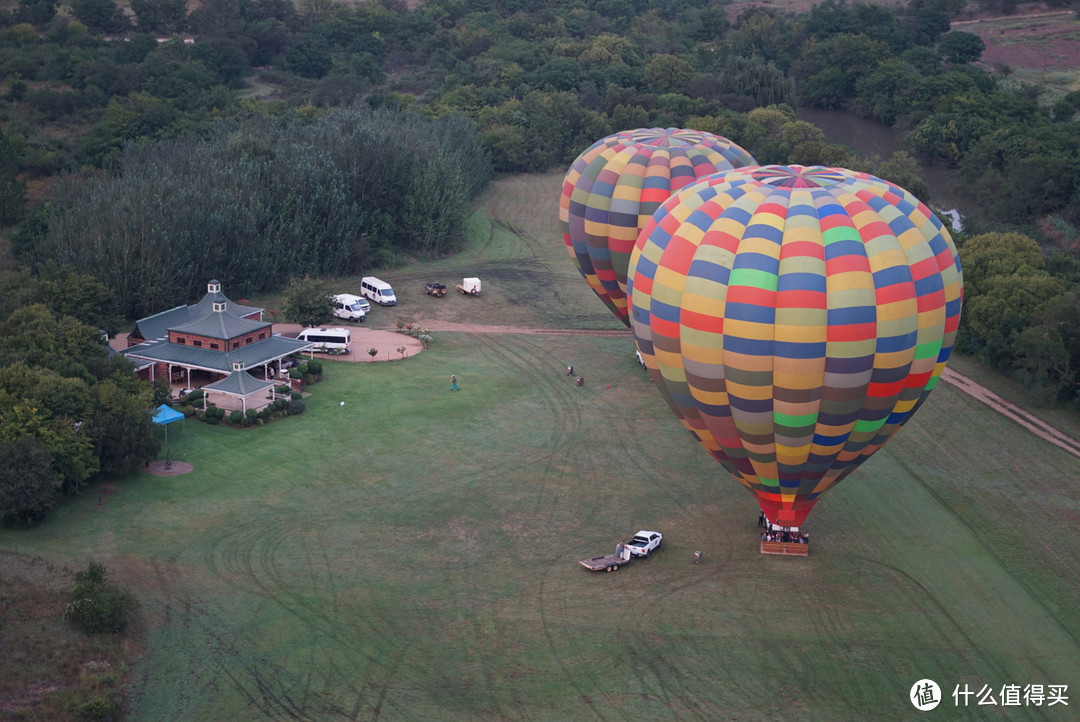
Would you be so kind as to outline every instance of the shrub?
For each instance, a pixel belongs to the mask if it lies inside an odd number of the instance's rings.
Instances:
[[[281,394],[288,394],[291,390],[291,386],[287,384],[283,384],[275,387],[275,392]]]
[[[264,418],[260,418],[262,417],[256,419],[255,424],[257,426],[263,426],[265,423]]]
[[[293,402],[302,398],[302,393],[299,391],[290,391],[290,397]]]
[[[69,602],[63,617],[75,628],[87,633],[119,632],[126,627],[130,615],[138,606],[138,602],[130,590],[121,587],[108,579],[104,565],[94,562],[90,562],[86,571],[75,573],[75,585],[69,597]]]
[[[105,722],[111,720],[116,719],[119,711],[118,705],[103,697],[100,696],[89,699],[74,709],[76,719],[87,722]]]
[[[308,372],[314,375],[319,375],[323,373],[323,362],[318,359],[312,359],[307,362],[307,366]]]
[[[258,417],[259,413],[256,409],[247,409],[245,413],[245,426],[251,426]]]
[[[301,379],[302,376],[296,367],[293,368],[288,371],[289,378],[296,379]]]
[[[317,378],[312,374],[308,374],[304,376],[304,380],[306,385],[310,385],[316,382]]]
[[[207,415],[204,421],[209,424],[215,425],[220,423],[220,417],[213,415]]]
[[[291,399],[287,405],[287,410],[290,415],[295,415],[302,414],[306,409],[306,405],[301,399]]]
[[[238,424],[243,420],[244,416],[243,412],[239,409],[235,409],[229,414],[228,419],[228,423],[233,424],[233,425]]]
[[[309,372],[309,363],[300,363],[296,368],[300,376],[306,376]]]
[[[195,415],[196,411],[195,407],[189,404],[182,407],[182,411],[186,417],[190,417]]]

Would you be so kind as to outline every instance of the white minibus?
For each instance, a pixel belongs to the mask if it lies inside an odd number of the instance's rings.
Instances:
[[[308,328],[301,331],[297,336],[298,340],[304,341],[315,345],[315,347],[307,350],[318,352],[336,354],[349,353],[351,349],[351,333],[349,329],[338,327],[331,328],[323,327],[321,328]]]
[[[363,277],[361,283],[361,294],[372,301],[383,306],[389,306],[396,305],[396,297],[392,288],[389,284],[376,277]]]

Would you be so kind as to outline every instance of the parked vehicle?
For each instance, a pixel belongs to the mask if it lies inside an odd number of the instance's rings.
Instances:
[[[662,541],[662,534],[654,531],[641,530],[637,532],[627,544],[627,546],[633,556],[646,558],[659,547]]]
[[[373,302],[383,306],[389,306],[396,305],[397,301],[396,296],[391,286],[387,283],[376,277],[368,276],[361,279],[361,294]]]
[[[305,341],[315,345],[311,350],[316,352],[336,354],[347,353],[351,352],[351,333],[349,329],[338,327],[322,327],[320,328],[308,328],[301,331],[297,336],[298,340]]]
[[[362,297],[350,294],[339,294],[332,297],[334,307],[333,314],[334,317],[346,320],[361,322],[365,320],[367,312],[370,308],[370,303]]]
[[[425,284],[425,292],[429,295],[440,297],[446,296],[446,284],[436,283],[433,282]]]
[[[457,289],[463,294],[477,296],[479,296],[481,292],[481,282],[479,278],[464,278],[462,283],[457,285]]]

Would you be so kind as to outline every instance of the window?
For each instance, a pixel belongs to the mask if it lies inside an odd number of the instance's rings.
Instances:
[[[215,350],[219,349],[219,344],[215,343],[210,343],[210,348]]]
[[[183,337],[177,337],[176,342],[179,344],[186,344],[186,339]]]
[[[238,348],[240,344],[239,341],[233,341],[232,344],[232,348]]]
[[[260,332],[259,337],[259,339],[264,339],[266,336],[266,332],[264,331],[265,332]]]
[[[250,344],[253,342],[254,338],[250,336],[246,338],[245,342],[246,344]]]

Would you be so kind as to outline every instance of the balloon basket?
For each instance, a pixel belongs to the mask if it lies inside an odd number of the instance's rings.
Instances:
[[[760,547],[760,553],[765,554],[791,556],[807,556],[809,551],[809,534],[800,534],[798,527],[781,527],[774,525],[770,525],[761,536]]]
[[[792,556],[807,556],[809,551],[809,543],[780,542],[760,541],[760,554]]]

